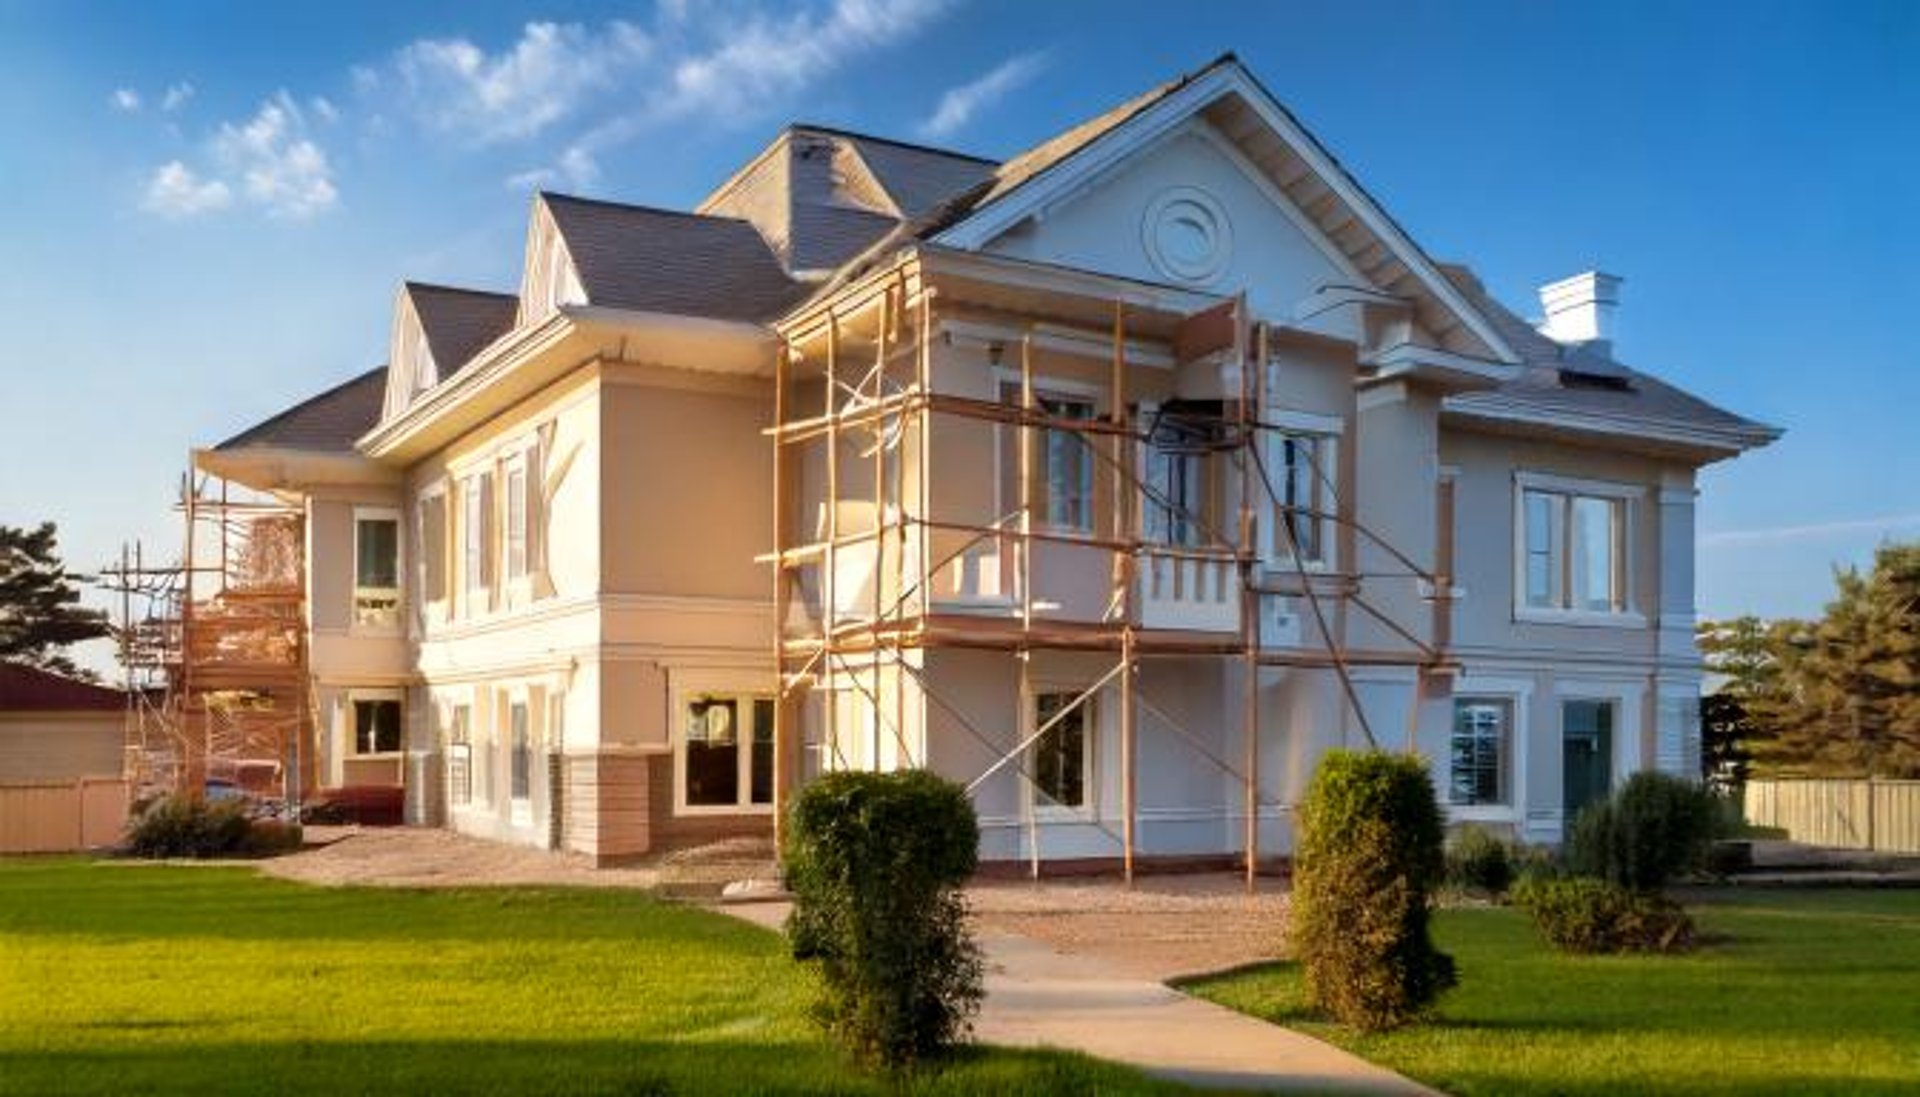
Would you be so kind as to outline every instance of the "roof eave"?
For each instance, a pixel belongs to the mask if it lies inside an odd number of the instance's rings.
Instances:
[[[1488,399],[1489,394],[1477,394],[1469,404],[1449,399],[1442,408],[1447,420],[1485,426],[1512,432],[1558,436],[1574,435],[1610,441],[1644,442],[1661,449],[1680,449],[1695,453],[1707,464],[1767,446],[1782,437],[1785,429],[1758,423],[1720,427],[1703,424],[1592,412],[1576,413],[1530,406],[1521,401]]]

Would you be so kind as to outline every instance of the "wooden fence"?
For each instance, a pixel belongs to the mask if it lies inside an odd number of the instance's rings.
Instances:
[[[83,778],[71,781],[0,784],[0,854],[66,852],[102,848],[119,842],[127,820],[128,792],[126,781],[116,778]]]
[[[1753,825],[1783,828],[1794,841],[1830,847],[1920,854],[1920,780],[1784,779],[1780,780],[1751,780],[1746,783],[1744,806],[1747,821]]]

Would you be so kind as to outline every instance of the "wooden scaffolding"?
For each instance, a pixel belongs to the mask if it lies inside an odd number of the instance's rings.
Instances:
[[[1110,345],[1106,415],[1071,417],[1048,410],[1036,384],[1035,347],[1070,325],[1004,301],[997,307],[946,301],[936,280],[910,258],[826,296],[820,307],[784,331],[775,369],[773,551],[776,677],[774,811],[778,829],[808,747],[820,751],[822,767],[846,767],[835,726],[841,707],[831,694],[816,712],[820,740],[808,742],[799,698],[822,681],[849,682],[876,728],[890,728],[897,743],[896,764],[915,765],[905,731],[905,684],[997,756],[968,789],[1011,767],[1032,784],[1028,750],[1071,712],[1111,685],[1117,695],[1121,808],[1119,833],[1094,816],[1119,847],[1121,872],[1131,882],[1139,846],[1136,761],[1143,714],[1150,716],[1242,788],[1242,866],[1251,887],[1260,864],[1260,812],[1282,804],[1259,784],[1260,667],[1313,667],[1333,671],[1367,741],[1377,741],[1354,687],[1354,666],[1445,668],[1450,560],[1423,565],[1372,534],[1340,503],[1336,469],[1313,469],[1328,489],[1322,507],[1286,502],[1261,454],[1266,440],[1284,428],[1266,420],[1270,326],[1250,317],[1244,297],[1215,298],[1210,306],[1173,319],[1116,295],[1103,304],[1105,331],[1091,331],[1081,310],[1079,329]],[[1136,323],[1185,351],[1214,356],[1238,382],[1219,406],[1206,445],[1234,474],[1238,498],[1213,521],[1181,501],[1165,498],[1142,473],[1141,455],[1156,430],[1128,389]],[[1030,713],[1033,655],[1046,650],[1111,653],[1116,661],[1068,705],[1007,739],[988,735],[939,692],[911,653],[944,647],[1004,650],[1016,656],[1020,714]],[[1274,577],[1261,547],[1259,515],[1275,510],[1335,524],[1380,547],[1399,578],[1421,584],[1433,616],[1425,637],[1368,602],[1364,573],[1308,574],[1292,521],[1276,522],[1295,573]],[[1196,655],[1236,661],[1240,668],[1240,759],[1223,757],[1138,687],[1143,660]],[[935,477],[983,475],[979,469],[934,469],[936,424],[969,421],[1013,432],[1015,505],[989,522],[968,522],[941,515],[933,500]],[[1093,458],[1111,503],[1098,529],[1066,535],[1036,520],[1035,466],[1044,437],[1075,437]],[[1049,620],[1036,600],[1035,547],[1057,542],[1107,550],[1112,560],[1106,613],[1098,621]],[[935,382],[935,350],[946,320],[976,320],[984,313],[1011,336],[993,345],[996,363],[1014,376],[998,400],[958,395]],[[1238,599],[1236,628],[1210,630],[1146,627],[1141,594],[1162,582],[1196,584]],[[935,599],[936,584],[985,543],[1004,548],[1012,596],[999,613],[949,612]],[[1320,644],[1275,646],[1262,642],[1261,600],[1284,596],[1306,606]],[[1349,608],[1378,622],[1407,645],[1399,650],[1357,651],[1342,646],[1336,616]],[[1143,537],[1143,503],[1201,526],[1207,538],[1195,547]],[[1025,825],[1031,873],[1040,872],[1039,830],[1029,806]],[[799,503],[810,486],[819,504],[811,532]],[[877,686],[883,668],[895,677],[890,706]]]
[[[309,785],[311,704],[305,633],[305,522],[302,507],[191,470],[182,479],[178,504],[185,536],[181,554],[165,563],[151,562],[144,544],[125,544],[118,564],[101,570],[100,584],[119,599],[116,636],[128,693],[125,773],[137,801],[171,793],[245,795],[264,811],[297,817],[302,790]]]

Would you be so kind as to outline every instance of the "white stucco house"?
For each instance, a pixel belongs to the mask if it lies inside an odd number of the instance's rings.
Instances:
[[[1693,642],[1695,473],[1779,435],[1629,364],[1637,348],[1614,343],[1621,279],[1592,270],[1543,286],[1535,321],[1494,300],[1466,266],[1432,258],[1238,60],[1229,55],[1003,162],[806,124],[791,126],[689,212],[546,194],[532,201],[522,283],[494,293],[407,284],[397,293],[389,363],[196,456],[200,469],[299,503],[304,511],[313,783],[404,785],[412,821],[618,861],[724,835],[767,833],[790,791],[826,768],[927,766],[967,784],[980,811],[987,860],[1061,865],[1284,856],[1293,806],[1323,749],[1371,743],[1424,755],[1452,815],[1552,843],[1578,806],[1641,767],[1696,773],[1701,664]]]

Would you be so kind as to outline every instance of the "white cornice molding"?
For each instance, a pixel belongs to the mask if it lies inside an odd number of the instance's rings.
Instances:
[[[1449,397],[1442,406],[1447,416],[1464,420],[1619,438],[1630,438],[1707,450],[1727,457],[1766,445],[1778,439],[1783,432],[1775,427],[1755,425],[1750,428],[1717,428],[1699,424],[1596,412],[1572,412],[1544,408],[1496,392],[1471,394],[1468,402]]]

